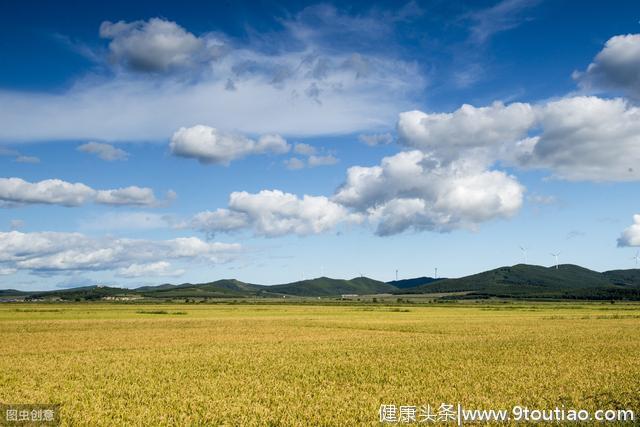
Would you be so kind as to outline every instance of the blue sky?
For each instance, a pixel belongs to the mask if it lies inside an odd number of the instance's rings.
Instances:
[[[174,2],[113,2],[95,5],[72,2],[8,2],[0,6],[0,252],[0,288],[47,289],[101,283],[132,287],[150,284],[210,281],[230,277],[253,283],[274,284],[323,275],[346,278],[362,275],[391,281],[397,268],[402,278],[433,274],[454,277],[524,261],[519,245],[527,247],[528,263],[552,265],[551,252],[561,251],[560,260],[599,270],[633,267],[640,236],[638,197],[640,132],[640,5],[631,1],[580,5],[566,1],[505,0],[476,2],[359,2],[347,3],[225,2],[180,5]]]

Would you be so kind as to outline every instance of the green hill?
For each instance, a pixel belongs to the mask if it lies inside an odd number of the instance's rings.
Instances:
[[[640,284],[640,269],[631,269],[627,270],[613,270],[604,272],[603,274],[612,284],[620,286],[625,286],[638,287]]]
[[[385,283],[401,289],[411,288],[419,286],[428,284],[439,280],[443,280],[445,278],[435,278],[423,276],[423,277],[390,281]]]
[[[233,279],[224,279],[213,282],[198,284],[193,284],[187,283],[179,285],[161,285],[157,287],[147,287],[135,289],[135,292],[139,292],[144,296],[148,297],[167,298],[208,297],[206,298],[221,297],[237,297],[256,296],[261,294],[265,286],[249,284]]]
[[[399,289],[391,285],[365,277],[360,277],[349,280],[337,279],[333,279],[324,277],[301,281],[280,285],[276,285],[265,287],[269,292],[288,295],[317,297],[318,296],[336,296],[346,294],[353,294],[362,295],[384,293],[391,293]]]
[[[135,292],[129,289],[104,286],[87,286],[85,287],[78,287],[51,291],[39,292],[31,292],[27,293],[29,298],[41,298],[45,297],[50,298],[59,298],[65,300],[98,300],[105,297],[124,296],[135,295]]]
[[[28,295],[28,293],[23,291],[19,291],[14,289],[7,289],[5,290],[0,290],[0,297],[15,297]]]
[[[279,285],[267,286],[247,283],[232,279],[196,284],[186,283],[177,285],[167,284],[130,289],[102,286],[94,286],[39,292],[30,292],[11,290],[0,290],[0,297],[7,299],[11,297],[32,299],[49,298],[59,298],[65,300],[99,300],[111,297],[138,297],[164,299],[205,298],[280,297],[284,295],[304,297],[335,297],[346,294],[366,295],[386,293],[403,294],[452,294],[447,298],[486,298],[490,297],[511,298],[590,299],[600,300],[619,299],[640,300],[640,269],[607,271],[602,273],[571,264],[560,265],[559,268],[520,264],[509,267],[504,267],[460,278],[451,279],[422,277],[385,283],[364,277],[359,277],[348,280],[323,277]]]
[[[446,279],[403,290],[410,293],[424,293],[469,292],[468,297],[488,296],[503,297],[534,298],[576,298],[599,299],[614,299],[633,298],[640,290],[640,274],[630,272],[631,270],[601,273],[571,264],[560,265],[559,268],[519,264],[511,267],[503,267],[477,274],[455,279]]]

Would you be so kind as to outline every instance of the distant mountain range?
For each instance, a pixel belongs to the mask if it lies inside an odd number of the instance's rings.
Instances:
[[[602,273],[571,264],[558,265],[558,268],[519,264],[509,267],[503,267],[461,278],[438,280],[404,289],[404,293],[450,293],[467,292],[466,298],[496,297],[511,298],[545,298],[568,299],[629,299],[640,300],[640,269],[607,271]]]
[[[363,277],[348,280],[323,277],[272,286],[245,283],[232,279],[220,280],[210,283],[149,286],[131,289],[103,286],[94,286],[39,292],[31,292],[12,290],[0,290],[0,300],[26,299],[97,300],[147,298],[160,299],[274,297],[339,297],[344,295],[357,296],[381,294],[395,294],[399,295],[416,294],[432,295],[438,298],[530,298],[543,299],[640,300],[640,269],[606,271],[602,273],[571,264],[562,265],[558,268],[520,264],[508,267],[503,267],[456,279],[424,277],[394,281],[386,283]]]

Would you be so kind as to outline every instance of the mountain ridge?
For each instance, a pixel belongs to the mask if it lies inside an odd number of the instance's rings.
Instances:
[[[640,270],[614,270],[600,273],[577,265],[569,264],[562,264],[555,267],[547,267],[524,264],[517,264],[513,266],[505,266],[472,275],[459,278],[437,281],[404,290],[410,293],[429,293],[468,292],[467,297],[545,298],[572,299],[578,298],[595,299],[607,299],[615,297],[632,297],[636,300],[640,295]]]
[[[562,264],[557,268],[526,264],[517,264],[512,266],[505,266],[458,278],[434,278],[426,276],[389,282],[384,282],[365,277],[357,277],[350,279],[337,279],[322,277],[275,285],[264,285],[248,283],[233,279],[224,279],[203,283],[162,284],[155,286],[144,286],[132,289],[98,285],[45,291],[0,290],[0,298],[84,300],[149,298],[156,299],[214,298],[281,297],[339,297],[343,295],[410,294],[444,295],[449,298],[521,298],[578,299],[627,299],[640,300],[640,269],[614,270],[598,272],[574,264]]]

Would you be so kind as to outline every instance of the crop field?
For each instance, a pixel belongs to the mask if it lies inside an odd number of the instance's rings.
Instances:
[[[378,412],[381,404],[438,406],[442,403],[461,404],[468,408],[501,409],[519,405],[535,408],[624,409],[640,410],[640,304],[558,304],[548,303],[392,305],[180,304],[83,304],[5,304],[0,307],[0,403],[59,403],[62,425],[380,425]]]

